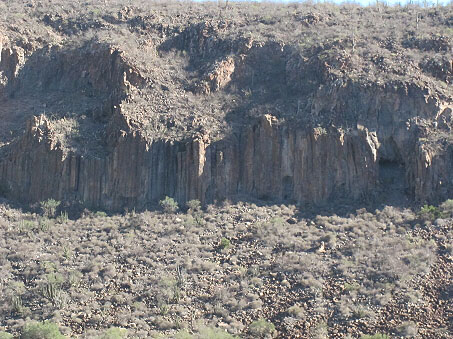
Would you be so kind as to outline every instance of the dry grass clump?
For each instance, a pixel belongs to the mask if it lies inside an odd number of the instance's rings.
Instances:
[[[429,308],[433,301],[425,283],[439,272],[440,266],[451,254],[451,219],[444,219],[422,226],[415,212],[388,207],[374,212],[360,210],[346,218],[333,215],[318,216],[312,219],[300,219],[296,206],[259,206],[247,203],[227,204],[223,207],[209,206],[204,211],[193,201],[188,213],[173,213],[147,212],[108,216],[102,213],[89,213],[77,220],[44,217],[2,206],[0,218],[2,279],[0,285],[2,300],[0,323],[9,333],[21,333],[25,319],[54,321],[65,334],[82,334],[90,338],[111,327],[126,328],[129,335],[145,338],[158,333],[173,337],[201,333],[206,326],[220,337],[229,334],[243,337],[312,335],[325,333],[332,337],[343,335],[348,328],[357,334],[364,333],[362,327],[388,333],[430,333],[433,319],[420,317],[411,313],[402,318],[398,315],[401,305]],[[390,316],[400,319],[399,326],[384,325]],[[445,316],[435,320],[449,327]]]

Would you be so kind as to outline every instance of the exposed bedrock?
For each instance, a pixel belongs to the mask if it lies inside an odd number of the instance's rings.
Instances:
[[[209,139],[201,137],[190,141],[173,142],[157,141],[150,143],[137,134],[121,134],[110,154],[102,158],[89,157],[63,152],[58,144],[52,143],[52,132],[45,117],[36,117],[29,124],[27,131],[0,163],[0,175],[3,185],[7,185],[12,197],[28,202],[44,200],[50,197],[65,200],[79,200],[92,207],[119,210],[126,207],[144,208],[155,203],[165,195],[171,196],[182,202],[195,198],[207,203],[241,194],[262,198],[283,199],[301,202],[320,202],[335,198],[358,199],[373,193],[377,187],[379,178],[379,144],[376,134],[361,128],[346,133],[339,129],[332,128],[328,130],[316,128],[309,131],[279,123],[274,117],[267,115],[249,127],[245,128],[239,133],[224,140],[210,143]],[[453,160],[452,148],[439,156],[414,143],[411,161],[400,165],[405,165],[407,188],[413,197],[423,199],[452,193],[451,173]]]
[[[30,123],[26,135],[12,148],[21,152],[13,151],[0,163],[0,176],[9,187],[12,196],[25,201],[38,201],[51,197],[59,199],[80,200],[91,206],[116,210],[126,207],[144,208],[166,195],[173,196],[180,202],[197,198],[206,203],[243,193],[261,198],[289,199],[304,202],[318,202],[336,196],[360,197],[375,186],[377,177],[376,158],[376,138],[366,130],[358,130],[347,134],[338,130],[327,131],[316,129],[309,132],[281,125],[272,116],[266,116],[234,137],[212,143],[202,138],[190,141],[173,143],[158,141],[148,144],[138,135],[121,135],[110,155],[104,158],[88,158],[70,153],[66,154],[56,145],[50,141],[51,132],[44,117],[36,118]]]
[[[0,110],[4,130],[0,135],[0,190],[13,198],[26,202],[34,202],[52,198],[71,201],[80,201],[90,207],[117,211],[127,207],[141,209],[155,204],[167,194],[182,203],[193,198],[208,203],[239,195],[265,199],[293,201],[303,203],[317,203],[337,199],[379,198],[383,188],[394,188],[385,198],[396,192],[418,201],[445,199],[453,195],[453,151],[451,133],[453,118],[451,99],[430,92],[425,85],[412,82],[387,83],[383,85],[358,83],[334,77],[320,60],[308,61],[290,49],[276,43],[260,44],[241,39],[236,46],[218,44],[228,51],[234,50],[249,54],[211,56],[193,89],[201,97],[221,91],[233,91],[230,86],[246,90],[250,84],[255,85],[248,100],[261,106],[246,117],[242,110],[224,118],[231,128],[222,139],[211,140],[210,133],[201,128],[197,137],[175,138],[171,141],[147,135],[131,111],[122,111],[124,102],[133,101],[133,95],[157,89],[138,70],[128,64],[122,52],[106,45],[92,44],[78,50],[48,47],[37,50],[24,61],[21,49],[1,48],[0,72],[5,105]],[[200,26],[200,32],[194,35],[182,34],[177,43],[195,56],[209,54],[217,40],[209,40],[204,33],[206,26]],[[84,139],[70,128],[70,121],[75,121],[79,129],[87,132]],[[170,110],[170,103],[158,112],[165,114]],[[92,152],[84,150],[90,143],[96,146]],[[69,141],[76,140],[73,145],[60,136],[65,133]],[[66,116],[62,112],[63,108],[75,114]],[[151,110],[144,110],[143,116],[154,114]],[[285,99],[295,104],[283,106]],[[28,121],[24,132],[22,121]]]

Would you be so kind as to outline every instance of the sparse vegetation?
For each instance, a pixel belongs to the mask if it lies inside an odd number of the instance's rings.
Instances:
[[[0,331],[0,339],[13,339],[13,335],[10,334],[6,332]]]
[[[266,338],[273,337],[275,333],[275,325],[270,322],[265,320],[266,319],[260,319],[255,321],[250,324],[249,329],[250,333],[256,338]]]
[[[377,334],[371,335],[363,335],[362,334],[361,339],[389,339],[391,338],[387,335],[378,333]]]
[[[199,200],[195,199],[187,202],[187,206],[190,213],[195,213],[200,211],[201,209],[201,202]]]
[[[127,329],[129,336],[147,337],[153,333],[173,337],[202,338],[202,327],[209,327],[215,338],[241,337],[252,338],[271,336],[276,333],[283,337],[299,334],[303,336],[331,335],[333,323],[338,333],[346,333],[346,328],[360,338],[361,328],[355,325],[365,322],[371,329],[395,314],[388,311],[389,305],[407,304],[414,305],[397,327],[388,330],[425,335],[432,333],[434,319],[417,317],[417,327],[410,322],[421,305],[435,302],[435,293],[423,294],[425,289],[443,288],[449,278],[443,263],[448,257],[452,234],[450,218],[441,223],[413,226],[418,220],[418,214],[410,210],[387,207],[371,212],[360,210],[347,216],[324,214],[313,217],[303,217],[295,206],[276,205],[260,206],[250,203],[230,203],[220,207],[209,205],[201,216],[203,223],[187,225],[188,214],[145,212],[111,216],[87,214],[76,220],[66,219],[58,228],[52,227],[45,232],[36,229],[31,235],[17,226],[23,221],[38,222],[40,216],[0,206],[1,261],[7,283],[0,286],[0,295],[5,296],[0,307],[0,323],[9,333],[21,334],[22,320],[28,316],[38,320],[53,319],[75,334],[82,334],[89,338],[101,337],[107,333],[122,335],[123,330],[115,329],[105,332],[113,325]],[[80,320],[86,330],[67,320],[81,313],[91,315]],[[448,318],[436,318],[436,323],[448,328]],[[314,319],[311,328],[302,329],[309,316]],[[213,329],[212,317],[222,324],[221,328]],[[16,266],[21,262],[28,263],[26,267]],[[100,327],[92,328],[94,321]],[[145,316],[150,322],[142,321]]]
[[[175,336],[175,339],[233,339],[238,338],[221,329],[208,327],[203,327],[200,331],[194,334],[191,334],[186,331],[182,331]]]
[[[54,199],[49,199],[40,203],[43,214],[43,216],[47,218],[51,218],[55,217],[57,209],[61,203],[61,202]]]
[[[105,331],[105,333],[97,338],[98,339],[123,339],[127,338],[127,330],[122,328],[113,327]]]
[[[61,333],[57,325],[51,322],[46,321],[42,323],[34,322],[28,323],[26,324],[20,337],[20,339],[66,339]]]
[[[448,199],[440,205],[440,209],[443,217],[444,217],[448,218],[453,217],[453,199]]]
[[[0,175],[0,329],[0,339],[127,338],[227,339],[288,338],[335,338],[388,339],[391,335],[446,339],[452,336],[451,295],[453,244],[453,199],[434,206],[427,189],[426,205],[419,207],[412,201],[396,206],[379,197],[361,197],[359,202],[336,198],[337,191],[360,182],[356,162],[373,160],[382,171],[363,165],[371,191],[376,178],[383,187],[403,183],[394,200],[406,200],[404,179],[393,173],[414,174],[410,166],[418,160],[441,197],[448,197],[453,188],[450,177],[451,134],[453,6],[388,5],[379,1],[368,7],[350,3],[201,2],[101,0],[85,1],[45,0],[0,1],[0,113]],[[352,156],[365,149],[345,171],[353,173],[333,190],[330,205],[311,205],[292,201],[291,190],[298,185],[303,194],[323,195],[324,191],[304,186],[300,177],[287,176],[280,182],[258,182],[273,161],[262,162],[269,152],[274,158],[281,149],[295,149],[295,158],[274,166],[283,172],[296,165],[296,157],[306,164],[305,150],[317,148],[316,140],[327,138],[335,126],[335,139]],[[229,144],[241,140],[254,150],[268,125],[252,136],[242,130],[267,113],[276,119],[267,122],[291,137],[260,140],[267,151],[255,153],[253,175],[237,185],[260,191],[255,198],[231,195]],[[16,182],[12,162],[45,180]],[[32,148],[23,158],[6,157],[24,143],[31,143],[40,152],[36,158]],[[88,176],[99,167],[107,170],[87,188],[76,173]],[[116,151],[136,142],[137,152],[125,152],[130,163],[119,162]],[[27,207],[5,200],[18,194],[35,203]],[[46,170],[61,165],[61,182]],[[321,151],[312,158],[323,166],[329,162]],[[266,193],[272,185],[287,205]],[[292,126],[305,127],[311,138],[305,139]],[[319,169],[319,181],[338,175]],[[216,163],[197,161],[203,152]],[[180,175],[170,184],[164,178],[173,177],[175,167]],[[119,187],[114,197],[105,186]],[[214,187],[205,179],[217,175]],[[361,138],[367,141],[356,145],[349,140]],[[114,172],[112,183],[102,176]],[[151,195],[148,187],[163,187]],[[414,138],[417,148],[405,147]],[[184,197],[199,197],[192,200],[183,205]],[[199,190],[206,188],[206,196],[200,198]],[[35,117],[44,123],[29,124]],[[433,165],[439,155],[441,166]]]
[[[160,205],[165,213],[175,213],[178,209],[179,208],[177,203],[173,198],[166,196],[164,199],[159,202]]]
[[[231,245],[231,243],[229,239],[223,238],[222,238],[220,242],[219,247],[224,250],[228,249]]]

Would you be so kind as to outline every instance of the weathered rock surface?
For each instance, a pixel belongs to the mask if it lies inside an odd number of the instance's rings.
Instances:
[[[341,57],[327,61],[316,55],[309,58],[300,54],[293,45],[272,41],[254,41],[250,38],[231,40],[218,37],[229,30],[228,23],[198,23],[164,40],[154,52],[164,54],[171,50],[183,51],[187,57],[168,57],[154,62],[168,62],[170,71],[176,73],[175,67],[192,69],[176,80],[154,69],[146,75],[116,47],[92,41],[76,47],[52,46],[34,47],[28,50],[0,40],[0,98],[4,104],[0,110],[4,128],[0,134],[0,182],[3,192],[20,201],[33,202],[53,198],[60,200],[80,201],[90,207],[117,210],[134,207],[140,209],[153,205],[168,194],[182,203],[194,198],[208,203],[240,195],[264,199],[316,203],[337,199],[375,199],[385,187],[396,186],[402,195],[418,201],[442,199],[453,195],[452,98],[444,91],[436,92],[423,81],[389,81],[383,84],[361,82],[336,74],[347,69]],[[451,62],[444,58],[441,64],[429,61],[427,70],[443,81],[451,81]],[[207,101],[200,116],[177,114],[181,108],[191,111],[190,100]],[[219,119],[227,127],[221,137],[214,136],[203,121]],[[170,138],[164,133],[177,124],[188,132],[179,138]],[[161,135],[145,133],[150,124],[147,119],[158,125]],[[219,118],[213,114],[217,110],[226,112]]]
[[[287,199],[308,202],[319,202],[335,196],[350,196],[357,198],[367,193],[376,185],[377,173],[376,150],[377,138],[366,130],[357,130],[349,134],[338,130],[325,131],[313,130],[309,132],[280,124],[269,114],[252,126],[245,128],[240,134],[228,139],[211,143],[207,138],[177,142],[156,141],[149,144],[138,135],[130,134],[120,136],[110,154],[104,158],[86,157],[65,152],[51,140],[52,131],[45,117],[34,118],[29,125],[26,133],[0,164],[1,179],[7,182],[14,197],[28,201],[39,201],[51,196],[58,199],[80,200],[91,206],[112,209],[135,206],[142,208],[166,195],[174,197],[180,201],[199,199],[206,203],[240,194],[247,194],[262,198]]]
[[[380,144],[376,133],[360,128],[347,132],[334,128],[328,130],[317,128],[308,131],[302,128],[279,123],[276,118],[266,115],[254,124],[243,128],[239,133],[224,140],[212,142],[207,137],[175,142],[159,140],[150,143],[136,133],[125,133],[119,136],[110,153],[104,157],[91,157],[66,152],[52,140],[52,130],[44,116],[36,117],[29,123],[26,133],[14,144],[0,162],[0,179],[8,186],[13,197],[30,202],[51,198],[82,201],[89,206],[117,210],[126,207],[146,208],[166,195],[174,197],[181,202],[196,198],[207,203],[243,194],[265,199],[292,200],[300,202],[320,202],[335,198],[357,199],[372,194],[378,185]],[[427,199],[450,194],[453,186],[450,175],[452,168],[453,150],[451,146],[443,153],[437,153],[421,144],[412,144],[413,150],[407,149],[403,158],[398,159],[405,168],[408,193],[416,199]]]

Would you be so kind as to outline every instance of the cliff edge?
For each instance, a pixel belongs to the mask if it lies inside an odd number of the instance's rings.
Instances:
[[[325,5],[275,5],[270,15],[259,6],[233,4],[227,7],[210,4],[130,6],[95,3],[83,9],[74,4],[55,8],[19,2],[10,6],[11,18],[19,12],[22,19],[3,22],[0,39],[0,182],[2,194],[28,203],[50,198],[82,202],[90,207],[117,210],[125,208],[145,209],[168,195],[181,202],[196,199],[208,203],[240,195],[263,199],[316,203],[340,199],[371,199],[424,201],[444,199],[453,196],[453,140],[451,130],[453,126],[453,13],[451,8],[329,6]]]

